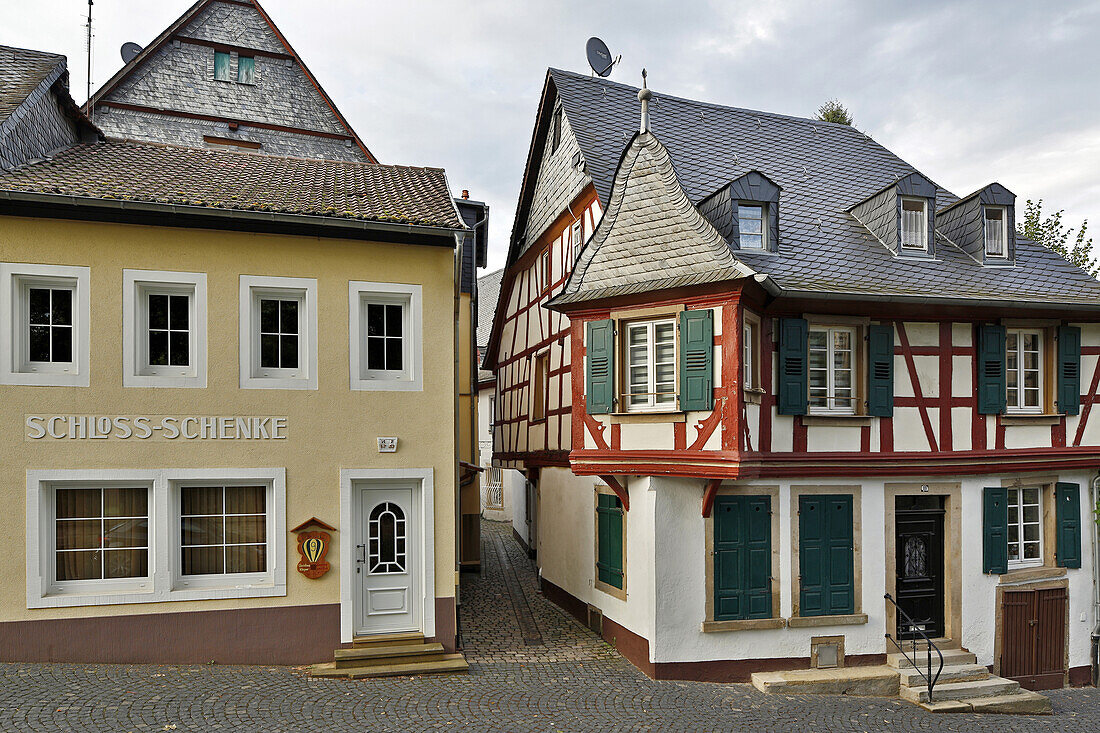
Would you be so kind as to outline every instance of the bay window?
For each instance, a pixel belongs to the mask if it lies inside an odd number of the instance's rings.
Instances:
[[[854,376],[855,336],[856,330],[852,327],[811,327],[808,332],[808,349],[809,405],[811,412],[824,413],[854,414],[857,407]]]
[[[672,410],[676,408],[676,323],[674,319],[628,323],[625,327],[626,334],[625,345],[626,390],[625,401],[628,410],[663,409]]]

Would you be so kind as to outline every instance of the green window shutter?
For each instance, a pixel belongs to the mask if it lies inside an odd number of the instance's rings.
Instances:
[[[851,495],[804,495],[799,497],[799,520],[800,616],[840,615],[855,613],[853,499]]]
[[[682,311],[679,318],[680,334],[680,410],[711,410],[713,405],[713,312],[709,309]]]
[[[1004,325],[984,324],[979,327],[978,366],[978,409],[980,414],[999,414],[1006,411],[1006,379],[1005,364],[1006,334]]]
[[[622,590],[624,584],[623,559],[623,513],[620,499],[615,495],[597,494],[597,503],[598,554],[597,563],[597,573],[599,581]]]
[[[1056,557],[1058,566],[1068,568],[1081,568],[1081,537],[1080,488],[1078,484],[1058,482],[1056,486],[1055,496],[1056,500]]]
[[[983,492],[983,572],[995,574],[1006,573],[1008,569],[1007,528],[1007,489],[1000,487],[986,488]]]
[[[868,329],[868,390],[867,411],[870,416],[888,417],[892,416],[893,404],[894,331],[891,325],[871,325]]]
[[[1057,359],[1057,389],[1058,411],[1063,414],[1078,415],[1080,408],[1080,359],[1081,351],[1080,342],[1081,336],[1079,327],[1063,326],[1058,328],[1057,337],[1058,342]]]
[[[615,399],[615,354],[614,321],[609,320],[591,321],[587,323],[586,398],[586,406],[588,414],[607,414],[613,412]]]
[[[714,566],[715,620],[766,618],[772,617],[771,574],[771,541],[770,496],[721,496],[716,498],[713,511],[714,523]]]
[[[807,411],[808,378],[807,373],[807,351],[808,325],[806,320],[790,318],[779,320],[778,398],[778,413],[785,415],[804,415]]]

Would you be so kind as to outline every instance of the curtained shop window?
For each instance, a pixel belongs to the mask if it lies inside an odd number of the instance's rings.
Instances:
[[[267,571],[267,486],[185,486],[180,488],[181,575],[214,575],[244,573],[259,573]]]
[[[55,579],[60,582],[148,577],[149,573],[149,500],[147,487],[127,487],[123,488],[57,488],[55,495]]]

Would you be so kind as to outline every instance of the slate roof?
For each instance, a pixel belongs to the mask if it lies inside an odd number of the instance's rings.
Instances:
[[[0,176],[0,191],[24,192],[109,200],[126,200],[230,210],[257,211],[386,222],[452,229],[465,228],[458,217],[443,169],[280,157],[234,151],[177,147],[149,143],[105,142],[74,145],[46,161],[30,164]]]
[[[984,267],[938,233],[935,259],[897,258],[848,212],[853,206],[916,169],[861,132],[849,126],[687,100],[654,92],[650,107],[650,129],[670,153],[679,181],[694,205],[721,186],[751,170],[759,170],[781,187],[779,253],[736,252],[737,258],[758,273],[767,274],[778,287],[790,294],[975,301],[993,300],[1031,303],[1100,304],[1100,282],[1053,252],[1018,236],[1015,267]],[[608,201],[618,161],[639,122],[638,88],[595,77],[553,69],[548,74],[558,93],[601,203]],[[949,207],[959,199],[937,185],[936,210]]]
[[[40,84],[51,76],[55,79],[64,72],[65,56],[39,51],[4,46],[0,46],[0,123],[7,119]]]
[[[606,212],[582,251],[563,291],[548,305],[553,306],[652,290],[737,279],[753,273],[737,263],[725,239],[688,199],[679,183],[667,150],[651,133],[636,134],[618,169]]]
[[[478,302],[478,319],[476,329],[476,345],[480,348],[488,345],[493,323],[495,311],[505,270],[501,269],[478,278],[477,282]]]

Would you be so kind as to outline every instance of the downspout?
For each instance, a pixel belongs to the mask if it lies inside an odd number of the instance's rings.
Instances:
[[[1100,568],[1098,564],[1100,557],[1100,518],[1095,515],[1090,520],[1091,529],[1090,533],[1091,539],[1094,600],[1094,626],[1091,636],[1091,681],[1093,686],[1100,686]],[[1100,473],[1090,482],[1090,498],[1089,511],[1096,511],[1100,497]]]

